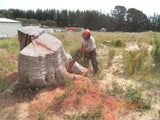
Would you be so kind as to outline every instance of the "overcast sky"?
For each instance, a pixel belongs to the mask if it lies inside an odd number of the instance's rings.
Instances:
[[[106,13],[110,13],[112,9],[114,9],[115,6],[118,5],[126,7],[126,9],[133,8],[140,10],[148,16],[149,14],[150,16],[153,15],[155,13],[160,14],[160,0],[0,0],[0,9],[7,9],[12,8],[16,9],[29,10],[29,9],[36,10],[37,8],[44,9],[49,9],[53,8],[58,9],[78,10],[76,9],[83,10],[101,10],[101,11]]]

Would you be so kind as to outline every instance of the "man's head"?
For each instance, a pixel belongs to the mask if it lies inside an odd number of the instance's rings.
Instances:
[[[91,34],[89,30],[90,29],[85,29],[82,34],[82,37],[86,40],[88,40],[89,39]]]

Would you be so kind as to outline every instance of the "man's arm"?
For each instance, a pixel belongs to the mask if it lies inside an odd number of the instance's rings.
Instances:
[[[90,52],[92,51],[86,48],[87,49],[83,49],[83,43],[82,46],[80,50],[82,53],[85,52],[89,53]]]
[[[84,50],[83,46],[83,42],[82,45],[81,52],[83,52],[90,53],[92,50],[88,48],[85,48]],[[91,42],[90,44],[92,45],[94,43]]]
[[[85,48],[87,49],[81,49],[81,53],[82,52],[90,53],[91,51],[92,50]]]

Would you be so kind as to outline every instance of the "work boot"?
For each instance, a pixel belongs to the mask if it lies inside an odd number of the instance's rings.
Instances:
[[[97,74],[98,70],[94,70],[94,75]]]

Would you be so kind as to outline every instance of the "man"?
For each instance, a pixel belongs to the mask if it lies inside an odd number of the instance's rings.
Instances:
[[[84,51],[84,63],[86,68],[89,68],[89,60],[91,59],[92,64],[94,72],[95,75],[98,71],[98,63],[96,59],[97,54],[95,42],[94,38],[91,36],[91,32],[87,29],[83,31],[82,35],[83,39],[82,43],[82,47],[80,51],[83,53]]]

